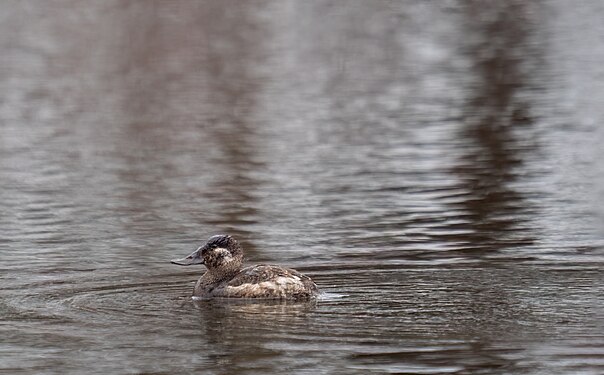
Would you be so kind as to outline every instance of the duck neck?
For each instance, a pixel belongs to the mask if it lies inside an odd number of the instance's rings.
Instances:
[[[233,262],[230,264],[224,265],[218,268],[209,268],[202,276],[200,280],[200,284],[205,285],[210,285],[219,283],[223,281],[231,278],[241,270],[241,264],[237,262]]]

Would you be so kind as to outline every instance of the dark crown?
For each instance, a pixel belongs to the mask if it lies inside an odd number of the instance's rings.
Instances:
[[[232,236],[228,235],[216,235],[211,237],[210,237],[204,246],[205,250],[211,250],[217,248],[222,248],[226,249],[234,256],[243,256],[243,251],[240,245]]]

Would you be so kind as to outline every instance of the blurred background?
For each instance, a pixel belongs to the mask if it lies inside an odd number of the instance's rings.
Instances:
[[[311,373],[316,374],[600,374],[604,372],[604,163],[604,23],[604,3],[595,0],[491,1],[142,1],[3,0],[0,9],[0,372],[10,374],[154,374],[198,372],[221,374]],[[296,268],[313,277],[325,295],[315,304],[191,302],[192,286],[203,270],[170,266],[169,259],[187,255],[210,235],[229,232],[243,242],[248,263],[270,262]]]

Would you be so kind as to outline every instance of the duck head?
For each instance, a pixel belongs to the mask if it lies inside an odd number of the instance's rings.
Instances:
[[[231,235],[216,235],[209,238],[207,242],[185,258],[171,260],[171,263],[184,266],[199,264],[205,265],[208,269],[235,268],[239,268],[243,261],[243,251],[239,243]]]

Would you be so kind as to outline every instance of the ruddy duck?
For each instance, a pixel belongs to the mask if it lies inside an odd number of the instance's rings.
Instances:
[[[315,298],[319,293],[316,284],[308,277],[294,270],[272,265],[256,265],[242,269],[243,255],[243,250],[239,243],[230,235],[214,235],[204,245],[185,258],[172,260],[171,263],[185,266],[197,264],[203,264],[208,268],[198,281],[194,289],[193,296],[206,298],[217,297],[246,298],[295,299],[308,299]]]

